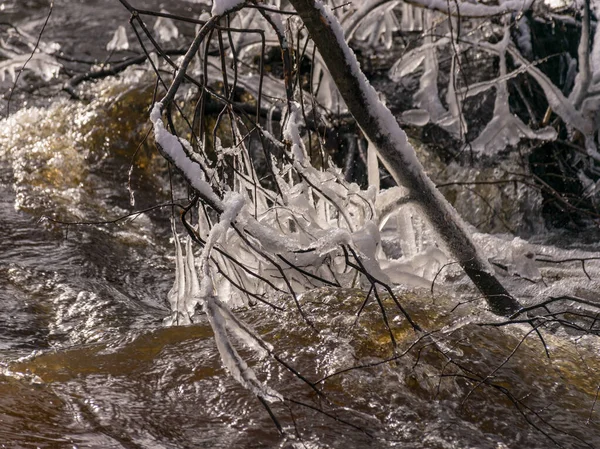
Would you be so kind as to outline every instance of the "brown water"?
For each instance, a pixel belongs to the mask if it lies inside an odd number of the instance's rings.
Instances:
[[[318,448],[549,448],[556,444],[567,448],[600,448],[600,418],[596,401],[600,379],[599,344],[591,339],[543,331],[552,358],[546,358],[541,340],[527,326],[491,327],[477,324],[494,320],[476,304],[465,304],[450,312],[469,290],[449,285],[433,299],[428,291],[399,291],[399,297],[416,321],[433,335],[416,335],[386,302],[401,357],[381,364],[394,355],[377,306],[371,303],[354,325],[365,292],[346,290],[320,290],[304,296],[301,303],[318,330],[311,330],[293,308],[277,314],[259,307],[237,312],[274,346],[279,356],[313,382],[348,367],[371,365],[337,374],[318,384],[324,398],[272,359],[259,360],[249,350],[240,352],[261,378],[291,401],[271,406],[286,435],[280,435],[262,404],[224,372],[207,321],[187,327],[164,327],[161,320],[170,314],[165,299],[174,277],[173,251],[169,238],[169,208],[158,209],[119,223],[88,226],[61,225],[39,219],[44,215],[65,221],[113,219],[130,212],[127,174],[133,158],[132,186],[138,210],[170,200],[165,165],[148,143],[132,158],[147,129],[145,118],[152,97],[143,74],[132,73],[85,87],[89,100],[79,102],[22,93],[19,99],[45,106],[21,110],[0,125],[0,448],[248,448],[271,447]],[[59,41],[66,52],[76,49],[100,60],[116,25],[128,20],[117,1],[58,1],[46,39]],[[44,18],[46,1],[4,2],[7,20],[28,25]],[[596,287],[581,274],[581,288],[591,295]],[[146,2],[147,7],[159,7],[161,2]],[[594,276],[598,267],[587,267]]]

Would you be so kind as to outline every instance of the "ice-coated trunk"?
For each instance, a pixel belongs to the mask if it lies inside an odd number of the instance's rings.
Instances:
[[[410,195],[417,203],[445,244],[473,282],[485,297],[491,310],[498,315],[509,316],[521,309],[520,303],[512,297],[493,274],[488,262],[479,254],[460,218],[425,173],[404,133],[391,113],[378,99],[375,91],[364,76],[353,53],[346,44],[341,26],[326,7],[316,0],[289,0],[303,21],[329,70],[349,110],[369,140],[374,143],[385,166],[397,182],[409,189]]]

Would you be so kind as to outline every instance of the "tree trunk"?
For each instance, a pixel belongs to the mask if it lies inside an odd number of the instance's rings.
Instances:
[[[314,0],[289,0],[302,19],[331,74],[349,110],[369,140],[375,144],[380,158],[398,184],[405,186],[448,248],[452,255],[460,264],[472,281],[485,297],[492,312],[504,316],[510,316],[522,308],[517,300],[511,296],[494,275],[488,261],[480,256],[457,213],[436,188],[426,174],[406,136],[389,110],[378,100],[377,93],[364,76],[353,53],[346,44],[342,28],[327,7]]]

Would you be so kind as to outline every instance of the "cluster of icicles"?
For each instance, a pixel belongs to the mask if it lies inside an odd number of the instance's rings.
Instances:
[[[291,104],[282,124],[285,146],[267,130],[260,130],[264,138],[287,153],[289,162],[269,161],[277,189],[272,190],[260,185],[241,132],[232,124],[238,146],[223,149],[219,140],[214,141],[219,154],[235,157],[241,174],[234,174],[233,189],[217,196],[225,184],[188,142],[169,134],[161,120],[162,105],[157,104],[151,115],[156,142],[197,191],[217,209],[219,220],[213,224],[213,217],[199,210],[195,233],[203,242],[202,252],[196,258],[190,237],[185,241],[185,254],[174,224],[173,233],[176,250],[176,281],[168,296],[173,314],[165,321],[169,324],[192,324],[200,312],[205,313],[214,332],[216,343],[224,364],[237,381],[266,401],[280,401],[282,396],[261,382],[236,351],[232,337],[265,358],[273,349],[232,312],[230,308],[258,300],[267,303],[277,297],[293,297],[299,309],[298,295],[310,289],[325,286],[350,287],[373,287],[373,280],[386,285],[430,286],[432,280],[448,261],[447,255],[435,244],[434,237],[404,189],[400,186],[379,193],[378,179],[370,180],[371,187],[363,191],[357,184],[346,182],[342,173],[334,168],[319,171],[311,165],[300,132],[301,117],[299,104]],[[558,115],[565,111],[565,122],[590,134],[587,126],[563,106],[571,105],[538,70],[521,59],[511,40],[507,23],[503,40],[494,45],[477,43],[500,56],[500,77],[478,87],[478,91],[496,87],[495,117],[490,125],[496,132],[483,131],[476,146],[491,152],[512,143],[502,129],[516,129],[529,138],[555,138],[552,128],[533,132],[511,114],[508,105],[506,81],[520,71],[528,71],[540,84]],[[397,76],[403,76],[425,64],[417,99],[427,118],[455,134],[464,132],[457,95],[449,90],[447,111],[441,104],[437,90],[437,65],[436,48],[446,42],[442,39],[424,44],[394,69]],[[507,73],[505,58],[507,52],[523,67],[511,74]],[[327,89],[329,99],[316,97],[321,103],[331,107],[335,89]],[[368,160],[369,173],[378,173],[377,157]],[[425,23],[432,24],[434,12],[424,11]],[[378,23],[384,28],[394,25],[385,21]],[[348,25],[350,34],[358,29]]]
[[[388,285],[427,286],[448,260],[444,252],[437,247],[428,228],[418,214],[405,189],[398,186],[380,193],[374,186],[362,191],[357,184],[346,182],[342,173],[335,168],[319,171],[310,164],[300,130],[301,116],[299,105],[293,104],[282,125],[283,136],[289,147],[285,147],[265,130],[260,132],[287,153],[289,162],[283,164],[271,160],[277,191],[252,183],[258,178],[244,143],[235,148],[224,148],[217,142],[221,154],[235,155],[246,173],[234,176],[234,188],[220,197],[215,192],[222,184],[214,184],[219,178],[215,171],[210,172],[212,185],[207,180],[188,142],[169,133],[163,125],[158,102],[151,115],[156,143],[201,195],[218,209],[220,219],[216,222],[200,208],[194,230],[195,240],[203,241],[201,253],[196,257],[190,236],[183,245],[173,223],[173,234],[176,252],[176,281],[168,296],[173,314],[165,320],[168,325],[191,324],[203,313],[208,317],[224,364],[237,381],[267,401],[280,400],[280,396],[260,381],[235,350],[233,337],[263,357],[271,353],[271,347],[234,315],[230,308],[257,300],[267,303],[279,297],[301,310],[298,294],[323,286],[367,288],[376,279],[378,283]],[[372,171],[377,172],[377,160],[375,156],[368,161]]]
[[[294,162],[279,169],[276,174],[280,194],[264,189],[250,189],[247,176],[237,179],[238,191],[226,193],[222,201],[224,209],[217,223],[210,223],[210,218],[200,210],[199,220],[193,232],[205,242],[201,252],[195,256],[191,236],[182,242],[173,222],[173,233],[176,255],[176,273],[174,285],[167,296],[173,313],[164,321],[168,325],[183,325],[192,323],[205,313],[214,332],[216,343],[224,364],[236,380],[260,397],[268,401],[279,400],[281,396],[259,381],[254,373],[237,353],[233,341],[238,341],[264,357],[271,353],[271,346],[237,318],[230,308],[246,304],[256,299],[268,302],[278,297],[289,298],[289,304],[293,307],[292,297],[314,288],[331,285],[343,287],[365,287],[369,280],[348,265],[343,248],[350,248],[368,273],[382,283],[427,286],[448,259],[435,245],[427,228],[406,196],[404,189],[396,187],[379,194],[374,187],[364,190],[343,180],[343,175],[334,169],[319,172],[305,160],[305,149],[295,124],[296,115],[291,113],[286,130],[293,144]],[[158,117],[154,116],[157,142],[173,154],[182,154],[184,148],[161,129]],[[382,236],[399,244],[386,249],[382,242]],[[180,167],[193,167],[180,159]],[[293,173],[301,173],[301,181]]]

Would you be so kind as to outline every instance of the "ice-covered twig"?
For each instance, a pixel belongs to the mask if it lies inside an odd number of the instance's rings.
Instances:
[[[242,337],[245,344],[249,345],[254,349],[258,348],[260,350],[259,354],[263,354],[264,348],[256,342],[256,336],[252,334],[232,320],[223,315],[222,305],[217,298],[213,296],[205,297],[205,308],[209,322],[213,330],[217,347],[221,356],[223,364],[234,378],[243,386],[253,393],[269,402],[277,402],[283,400],[282,396],[276,391],[258,380],[255,373],[239,355],[235,348],[234,348],[227,331],[231,331],[237,336]]]
[[[566,124],[579,130],[584,135],[590,135],[594,129],[593,123],[588,118],[583,116],[574,106],[552,82],[547,76],[523,57],[519,51],[514,45],[511,44],[506,47],[508,53],[512,56],[516,63],[523,65],[528,73],[533,77],[542,89],[551,108]]]
[[[238,7],[244,3],[244,0],[213,0],[213,5],[210,13],[214,16],[220,16]]]
[[[272,352],[272,347],[249,327],[235,316],[213,293],[213,285],[209,268],[209,260],[211,252],[217,242],[222,239],[244,204],[243,198],[236,194],[230,193],[224,199],[225,208],[218,224],[213,227],[205,245],[199,261],[199,269],[203,274],[202,281],[198,283],[194,257],[189,239],[186,248],[186,258],[183,257],[180,243],[173,224],[173,230],[176,247],[176,278],[174,287],[169,293],[169,301],[173,310],[173,316],[167,320],[167,324],[189,324],[197,304],[201,305],[206,313],[214,334],[216,344],[224,365],[230,373],[239,383],[259,397],[269,402],[274,402],[284,400],[281,395],[258,380],[255,373],[239,355],[231,342],[230,334],[240,340],[244,345],[253,350],[262,358]]]

